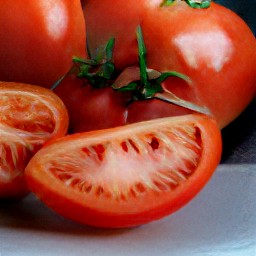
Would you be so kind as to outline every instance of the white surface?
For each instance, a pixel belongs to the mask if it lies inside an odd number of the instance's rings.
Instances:
[[[63,256],[70,255],[106,255],[119,256],[138,255],[157,256],[161,255],[184,256],[256,256],[256,165],[220,165],[214,176],[202,192],[189,204],[181,210],[169,217],[135,229],[119,230],[102,230],[85,227],[66,220],[47,209],[31,195],[22,201],[9,203],[1,202],[0,211],[0,256],[16,256],[59,255]]]

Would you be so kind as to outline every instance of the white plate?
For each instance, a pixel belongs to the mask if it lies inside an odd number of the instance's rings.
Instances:
[[[5,203],[1,202],[0,211],[0,256],[41,256],[91,255],[95,256],[100,255],[123,256],[134,255],[161,256],[159,255],[185,256],[256,256],[256,165],[227,165],[221,164],[217,170],[214,176],[202,192],[188,205],[176,213],[159,221],[133,229],[121,230],[102,230],[85,227],[66,220],[49,210],[31,195],[20,202]]]

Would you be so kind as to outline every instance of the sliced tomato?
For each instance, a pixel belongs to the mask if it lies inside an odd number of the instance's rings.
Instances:
[[[19,197],[25,195],[28,191],[24,177],[24,169],[31,158],[43,144],[51,139],[60,137],[65,135],[68,125],[68,116],[67,111],[63,103],[54,93],[47,89],[31,85],[8,82],[0,82],[0,198],[7,197]]]
[[[142,122],[114,128],[70,135],[57,140],[43,148],[32,158],[25,171],[29,188],[47,205],[60,214],[68,218],[84,224],[100,227],[130,227],[146,223],[163,217],[179,209],[192,199],[202,188],[212,175],[219,162],[221,153],[221,139],[220,132],[215,122],[208,117],[200,115],[187,115],[180,117],[171,117]]]

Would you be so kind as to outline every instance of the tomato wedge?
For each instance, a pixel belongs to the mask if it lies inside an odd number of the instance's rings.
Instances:
[[[28,191],[24,177],[24,170],[27,164],[35,152],[47,141],[51,139],[60,137],[65,135],[68,125],[68,116],[66,108],[60,99],[51,91],[37,86],[8,82],[0,82],[0,198],[15,197],[20,197],[25,195]]]
[[[43,148],[32,158],[25,171],[29,188],[47,205],[58,213],[68,218],[84,224],[100,227],[130,227],[146,223],[163,217],[177,210],[191,200],[202,188],[210,178],[219,162],[221,154],[221,139],[220,132],[214,120],[202,115],[188,115],[179,117],[171,117],[142,122],[114,128],[70,135],[57,140]]]

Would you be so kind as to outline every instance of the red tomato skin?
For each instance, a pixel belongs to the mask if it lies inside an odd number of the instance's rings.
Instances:
[[[85,25],[80,0],[51,0],[47,1],[41,0],[27,0],[25,4],[23,0],[0,0],[0,19],[1,28],[0,33],[0,80],[5,81],[12,81],[38,85],[49,88],[64,74],[68,71],[72,64],[72,59],[73,55],[82,57],[85,56],[85,43],[86,39],[85,30]]]
[[[148,52],[148,65],[152,68],[156,68],[161,67],[161,70],[170,70],[175,69],[180,72],[185,74],[192,79],[192,85],[196,97],[193,101],[200,105],[207,106],[211,113],[218,121],[221,128],[225,126],[237,117],[251,101],[255,95],[256,81],[256,41],[248,26],[234,13],[219,5],[211,2],[211,8],[203,10],[193,10],[184,3],[184,6],[174,5],[172,10],[168,8],[166,15],[164,15],[165,10],[159,8],[150,11],[143,21],[144,34]],[[197,45],[200,49],[195,55],[189,56],[192,50]],[[157,36],[158,42],[151,43]],[[153,21],[151,15],[153,15],[158,22]],[[208,54],[202,54],[201,50],[208,52]],[[158,24],[170,24],[164,27]],[[166,56],[166,58],[159,58],[159,56]],[[165,34],[173,36],[168,38]],[[218,41],[222,41],[218,47]],[[168,80],[165,85],[168,87]],[[192,62],[197,60],[197,64]],[[182,22],[180,17],[182,13]],[[215,35],[217,39],[213,39]],[[195,40],[203,40],[200,42]],[[172,83],[169,89],[171,90]]]
[[[62,99],[68,110],[70,119],[69,131],[72,133],[109,128],[124,125],[126,122],[127,112],[126,105],[128,98],[128,94],[118,93],[111,88],[105,88],[97,89],[85,83],[80,79],[72,75],[63,80],[61,84],[56,88],[55,93]]]
[[[182,90],[178,89],[179,85],[165,81],[165,86],[173,92],[180,91],[179,96],[183,98],[190,94],[189,98],[195,103],[208,108],[213,116],[217,119],[220,128],[226,126],[240,114],[255,96],[256,88],[256,43],[254,35],[242,19],[226,8],[212,2],[209,9],[192,9],[185,2],[179,1],[168,7],[159,7],[163,0],[153,1],[140,0],[135,3],[119,0],[117,6],[111,5],[109,0],[103,0],[99,6],[94,1],[89,1],[85,2],[84,13],[88,29],[88,41],[92,51],[104,43],[111,37],[116,37],[116,44],[114,58],[117,69],[122,69],[138,62],[138,57],[135,32],[138,25],[141,25],[147,51],[147,61],[148,67],[161,71],[175,70],[190,77],[192,90],[188,92],[186,88]],[[109,10],[100,17],[101,10]],[[106,27],[107,20],[111,25]],[[118,8],[119,4],[123,8]]]
[[[97,199],[93,196],[81,202],[80,192],[71,191],[65,194],[63,191],[65,185],[60,184],[56,179],[52,179],[50,175],[43,175],[45,171],[41,171],[36,159],[40,152],[32,159],[26,170],[26,179],[31,191],[37,191],[37,196],[52,209],[66,218],[71,219],[83,224],[104,228],[109,228],[132,227],[147,223],[159,219],[176,211],[182,207],[195,197],[207,183],[213,174],[216,167],[220,159],[222,145],[220,132],[214,120],[209,122],[209,118],[202,118],[198,116],[201,120],[195,124],[202,133],[202,145],[203,149],[201,159],[196,171],[191,177],[189,182],[182,187],[175,190],[175,195],[171,196],[163,192],[158,198],[155,193],[150,193],[143,199],[144,205],[143,209],[138,209],[136,203],[141,204],[135,201],[133,205],[125,204],[123,211],[115,214],[115,202],[109,210],[105,203],[105,199]],[[76,142],[75,140],[84,135],[82,133],[64,137],[64,140]],[[152,200],[159,200],[158,209],[149,209],[147,205],[152,204]],[[87,201],[94,202],[96,208],[98,207],[102,210],[97,210],[92,207],[88,207]],[[104,131],[99,130],[94,132],[88,133],[89,138],[91,134],[100,136]],[[133,213],[127,213],[124,209],[130,210],[131,208],[135,209]],[[62,138],[56,143],[61,143]]]
[[[154,99],[151,100],[139,101],[137,101],[133,102],[128,108],[128,113],[126,121],[126,123],[132,123],[139,122],[142,120],[150,120],[158,118],[166,117],[171,116],[179,116],[192,113],[194,112],[182,107],[170,104],[160,100]]]
[[[193,111],[158,99],[149,99],[151,100],[135,101],[130,104],[127,109],[128,114],[127,115],[126,123],[132,123],[142,121],[149,120],[157,118],[172,116],[179,116],[193,113]],[[186,82],[180,79],[175,77],[170,77],[172,78],[168,78],[169,89],[178,96],[179,96],[188,101],[193,101],[195,96],[192,89]]]
[[[136,1],[124,1],[126,0],[116,1],[113,5],[113,1],[109,0],[101,1],[101,4],[88,0],[90,1],[84,1],[84,11],[85,21],[87,25],[87,41],[88,47],[92,53],[100,46],[106,45],[106,44],[111,37],[114,37],[116,40],[113,54],[116,68],[120,70],[137,63],[138,56],[136,35],[135,35],[137,26],[139,24],[144,11],[145,1],[140,0]]]

